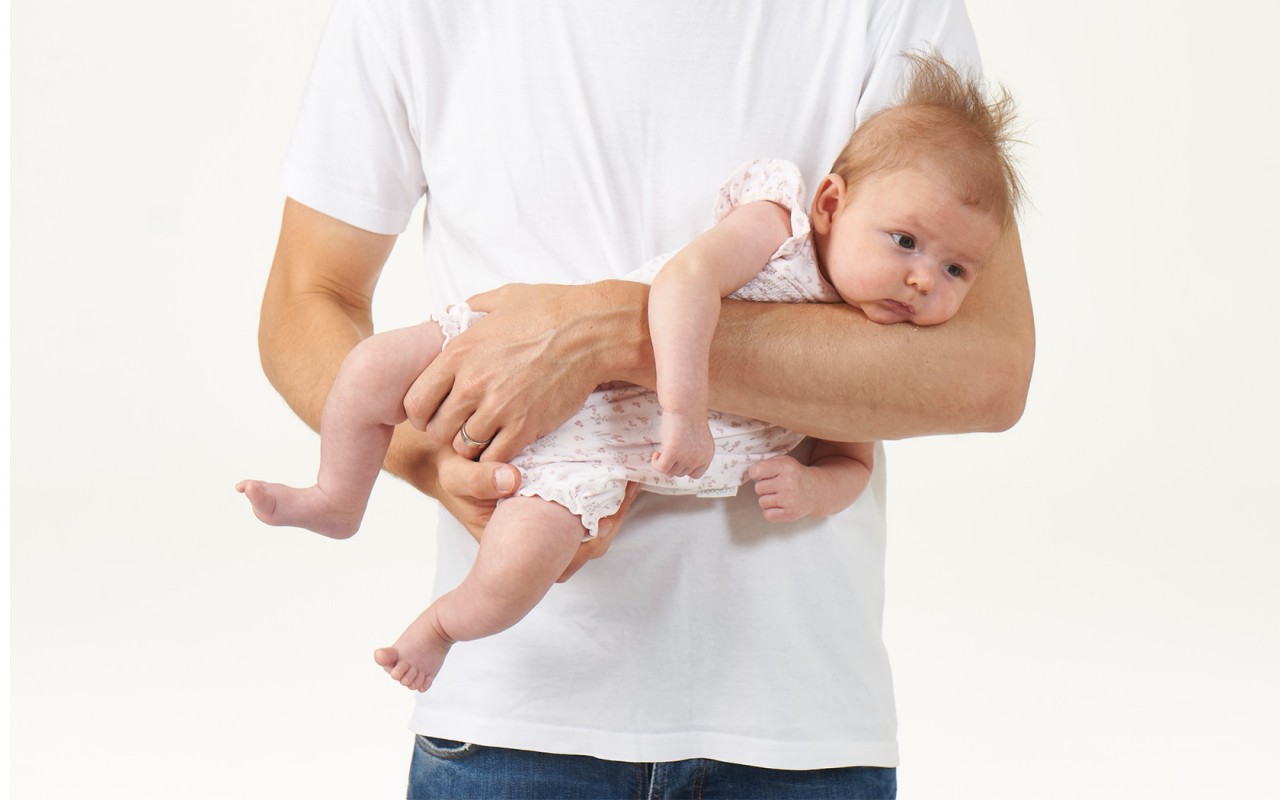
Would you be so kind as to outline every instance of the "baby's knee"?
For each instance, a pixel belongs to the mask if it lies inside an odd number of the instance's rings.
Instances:
[[[405,362],[395,351],[395,342],[374,335],[363,340],[350,351],[343,363],[340,373],[342,383],[351,388],[356,388],[363,393],[370,392],[380,396],[391,390],[403,388],[406,377]]]

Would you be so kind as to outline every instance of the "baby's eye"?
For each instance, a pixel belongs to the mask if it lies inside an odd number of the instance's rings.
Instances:
[[[966,274],[965,268],[956,264],[951,264],[946,266],[946,270],[949,275],[956,278],[963,278]]]
[[[911,235],[902,233],[892,233],[891,236],[895,243],[904,249],[909,250],[913,250],[915,247],[915,240]]]

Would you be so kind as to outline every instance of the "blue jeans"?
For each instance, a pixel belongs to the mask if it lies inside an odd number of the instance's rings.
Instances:
[[[655,800],[731,798],[737,800],[803,798],[807,800],[890,800],[896,797],[896,770],[892,768],[856,767],[802,771],[763,769],[703,759],[654,763],[634,763],[605,761],[585,756],[536,753],[429,738],[420,735],[416,737],[408,790],[408,800],[503,800]]]

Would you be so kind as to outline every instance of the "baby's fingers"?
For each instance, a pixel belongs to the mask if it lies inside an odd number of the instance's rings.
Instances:
[[[776,456],[754,464],[748,469],[748,477],[753,480],[758,481],[774,478],[782,473],[786,469],[789,456]]]
[[[802,517],[794,511],[785,507],[777,507],[764,509],[763,515],[767,522],[785,522],[798,520]]]
[[[651,460],[653,467],[664,475],[671,477],[698,476],[693,474],[697,469],[699,476],[706,466],[699,468],[696,463],[679,449],[668,448],[654,453]]]
[[[770,493],[759,496],[758,505],[762,510],[764,518],[770,522],[780,522],[793,521],[803,516],[797,509],[787,504],[783,495],[776,493]]]
[[[762,480],[757,480],[754,485],[754,489],[757,495],[763,499],[764,497],[777,494],[781,488],[780,483],[776,478],[767,478]],[[753,465],[752,469],[756,468]]]
[[[651,458],[651,463],[655,470],[666,476],[671,477],[675,477],[678,464],[673,455],[669,455],[669,451],[659,451],[654,453]]]

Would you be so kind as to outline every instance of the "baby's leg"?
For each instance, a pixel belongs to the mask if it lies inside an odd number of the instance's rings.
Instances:
[[[423,692],[430,686],[453,642],[493,635],[514,625],[538,603],[573,559],[585,530],[578,517],[559,504],[533,497],[516,497],[500,502],[483,534],[477,557],[468,575],[457,587],[439,598],[409,626],[392,646],[375,651],[375,661],[403,686]]]
[[[376,335],[359,342],[344,361],[327,398],[321,422],[321,460],[317,484],[305,489],[255,481],[242,481],[236,488],[247,495],[258,518],[267,524],[303,527],[334,538],[347,538],[358,530],[372,487],[384,461],[395,426],[406,419],[403,403],[406,391],[440,351],[444,341],[438,323],[429,322]]]

